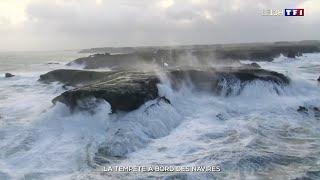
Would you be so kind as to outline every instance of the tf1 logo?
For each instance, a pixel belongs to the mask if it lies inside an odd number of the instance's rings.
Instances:
[[[284,14],[285,12],[285,16],[304,16],[304,9],[285,9]]]

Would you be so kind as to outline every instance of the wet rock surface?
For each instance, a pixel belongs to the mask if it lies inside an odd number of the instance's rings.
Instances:
[[[105,78],[102,80],[96,80],[90,84],[71,90],[65,92],[53,100],[54,104],[58,101],[68,105],[73,110],[77,105],[79,100],[86,98],[93,97],[106,100],[111,106],[113,112],[118,110],[123,111],[130,111],[135,109],[147,101],[154,99],[158,97],[158,93],[157,84],[160,82],[157,76],[145,73],[135,72],[114,72],[110,74],[109,73],[105,74]]]
[[[303,106],[298,106],[300,107],[296,110],[299,112],[303,113],[307,113],[308,111],[308,109],[307,108]]]
[[[104,78],[113,73],[109,72],[106,72],[90,71],[77,70],[65,69],[57,69],[59,70],[54,70],[40,76],[39,82],[40,81],[47,83],[54,82],[56,81],[65,84],[65,85],[74,86],[84,85],[88,83],[92,83],[93,82]]]
[[[320,120],[320,108],[315,106],[299,106],[297,110],[297,112],[301,113],[305,115],[309,115],[313,116],[318,120]]]
[[[75,70],[56,70],[40,76],[40,81],[47,82],[58,81],[65,84],[75,86],[76,88],[65,92],[53,99],[53,103],[60,102],[66,104],[73,110],[79,104],[79,100],[92,97],[99,99],[103,99],[110,103],[113,112],[119,111],[130,111],[138,108],[147,101],[159,98],[157,85],[160,81],[159,76],[153,72],[127,71],[116,71],[102,72]],[[212,69],[195,69],[173,70],[166,70],[162,74],[168,78],[173,88],[177,90],[185,85],[190,85],[196,90],[212,92],[217,95],[231,95],[233,86],[237,84],[242,88],[248,83],[256,80],[273,83],[277,85],[282,86],[289,84],[289,79],[282,74],[275,72],[262,69],[246,68],[230,68]],[[159,99],[166,100],[164,96]],[[224,90],[224,94],[220,93]]]
[[[16,76],[10,73],[5,73],[5,78],[8,78]]]
[[[257,63],[251,63],[250,66],[254,68],[261,68],[261,66]]]
[[[247,84],[256,81],[275,84],[274,89],[278,94],[280,92],[280,88],[284,86],[289,84],[290,81],[287,77],[280,73],[275,72],[262,69],[242,68],[224,68],[222,69],[212,69],[204,71],[202,70],[178,70],[170,72],[167,76],[168,76],[171,82],[173,88],[177,90],[186,84],[191,87],[196,91],[202,91],[211,92],[215,95],[222,96],[230,96],[239,95]]]

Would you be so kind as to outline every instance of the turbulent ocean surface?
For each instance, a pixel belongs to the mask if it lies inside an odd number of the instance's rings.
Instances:
[[[318,114],[297,112],[299,106],[320,107],[320,83],[316,81],[320,74],[320,54],[308,54],[292,59],[281,56],[270,62],[258,62],[262,68],[276,71],[287,75],[291,80],[291,84],[279,90],[275,89],[273,84],[254,81],[246,86],[240,94],[227,97],[201,92],[195,92],[186,87],[177,92],[172,90],[165,79],[158,87],[160,95],[165,95],[173,105],[162,103],[146,111],[145,106],[128,113],[118,114],[111,114],[110,105],[106,102],[101,103],[93,113],[85,112],[70,113],[66,106],[59,103],[53,106],[51,100],[66,90],[60,83],[44,84],[38,81],[40,75],[54,69],[65,68],[65,64],[83,55],[70,51],[63,52],[15,52],[0,53],[0,179],[145,179],[149,178],[154,179],[320,179],[320,118]],[[176,173],[110,173],[102,172],[104,166],[151,166],[154,165],[177,166],[220,166],[222,172]],[[128,149],[135,150],[123,158],[108,158],[106,165],[99,166],[93,162],[98,145],[107,142],[117,147],[117,142],[127,141]],[[112,138],[111,133],[120,128],[126,132],[120,137]],[[11,78],[3,78],[6,71],[16,75]],[[142,132],[147,132],[153,137],[148,137]],[[240,88],[235,84],[234,89]],[[251,63],[249,60],[242,63]]]

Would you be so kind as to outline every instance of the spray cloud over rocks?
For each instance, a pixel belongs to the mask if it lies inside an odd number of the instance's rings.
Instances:
[[[317,176],[317,164],[319,153],[318,117],[313,110],[318,105],[320,95],[316,83],[319,54],[302,54],[294,58],[290,58],[284,54],[271,61],[263,61],[255,62],[251,59],[233,58],[221,59],[221,65],[210,56],[211,62],[205,63],[191,54],[186,61],[191,63],[175,65],[166,60],[160,63],[153,63],[150,69],[145,66],[138,67],[140,60],[122,69],[122,62],[106,62],[106,68],[94,69],[85,67],[86,64],[99,62],[89,58],[82,61],[84,69],[73,69],[63,63],[49,66],[54,67],[53,71],[31,74],[15,73],[17,77],[10,79],[0,79],[5,85],[8,97],[17,104],[21,114],[16,114],[13,103],[7,103],[7,109],[0,103],[0,110],[4,120],[12,117],[21,123],[0,130],[1,144],[1,176],[11,178],[22,178],[97,179],[106,178],[98,170],[105,166],[170,165],[194,166],[199,165],[221,165],[222,174],[203,173],[170,175],[152,174],[154,178],[170,178],[174,177],[195,179],[230,178],[268,178],[271,173],[272,178],[309,177]],[[149,174],[112,174],[107,177],[122,179],[149,178]],[[21,161],[19,173],[13,172],[11,168],[15,166]],[[26,107],[26,101],[35,102],[32,108]],[[304,112],[296,111],[301,106],[305,106],[308,111]],[[19,87],[19,92],[15,93],[14,87]],[[264,171],[269,175],[262,175],[260,171]],[[25,98],[19,96],[22,91]],[[55,105],[50,104],[53,98]],[[36,81],[41,73],[40,81]],[[26,126],[25,121],[31,121]],[[301,150],[301,145],[307,148]]]

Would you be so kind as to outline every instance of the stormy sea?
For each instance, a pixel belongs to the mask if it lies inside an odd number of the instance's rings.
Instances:
[[[320,84],[318,80],[320,73],[320,52],[276,52],[279,54],[243,56],[232,54],[227,57],[219,51],[206,51],[184,47],[174,51],[167,47],[162,50],[147,47],[143,49],[96,49],[84,51],[26,52],[0,52],[0,180],[24,179],[174,179],[320,179]],[[218,166],[220,170],[215,172],[188,171],[144,172],[106,172],[105,167],[116,167],[158,166],[175,167]]]

